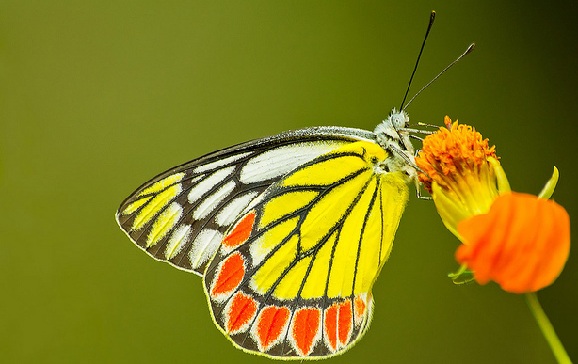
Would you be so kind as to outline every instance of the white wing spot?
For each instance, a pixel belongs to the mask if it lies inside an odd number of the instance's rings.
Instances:
[[[218,225],[222,227],[226,227],[232,224],[241,213],[247,206],[258,194],[257,192],[250,192],[243,195],[232,200],[220,210],[215,219],[215,221]]]
[[[192,172],[194,174],[203,172],[213,170],[219,167],[225,166],[233,163],[252,153],[250,152],[246,152],[244,153],[237,154],[229,157],[218,160],[214,162],[196,167]]]
[[[240,180],[244,183],[251,183],[280,177],[288,173],[303,164],[315,158],[336,148],[335,144],[314,143],[308,142],[306,143],[300,143],[281,147],[264,152],[250,159],[246,165],[241,169]]]
[[[197,220],[203,219],[213,211],[217,206],[221,202],[229,196],[234,189],[236,185],[234,181],[229,181],[212,194],[203,199],[201,204],[197,207],[193,213],[193,218]]]
[[[217,171],[211,174],[203,180],[190,189],[188,196],[188,200],[191,204],[198,200],[205,194],[216,184],[231,175],[235,168],[236,167],[232,166]]]
[[[210,229],[203,229],[197,236],[193,242],[191,250],[189,254],[189,258],[193,269],[197,268],[207,261],[211,257],[212,257],[219,247],[223,237],[222,233],[216,230]]]
[[[165,256],[167,260],[169,260],[176,256],[183,248],[188,241],[189,240],[191,227],[190,225],[182,225],[173,232],[168,242],[165,252]]]

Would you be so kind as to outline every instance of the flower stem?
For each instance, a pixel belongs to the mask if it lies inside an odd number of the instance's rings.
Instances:
[[[572,363],[562,344],[558,338],[552,325],[542,308],[538,300],[536,293],[526,293],[526,300],[531,311],[552,351],[559,364],[570,364]]]

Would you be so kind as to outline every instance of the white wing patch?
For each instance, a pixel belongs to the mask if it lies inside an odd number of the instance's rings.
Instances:
[[[250,192],[243,195],[232,200],[220,210],[216,217],[215,222],[220,226],[228,226],[232,224],[235,220],[241,213],[258,194],[257,192]]]
[[[240,175],[241,182],[246,183],[251,183],[269,179],[278,178],[288,173],[296,168],[320,155],[335,149],[335,144],[307,143],[298,143],[296,144],[281,147],[264,152],[249,160],[242,169]]]
[[[174,231],[169,240],[165,252],[165,259],[169,260],[176,256],[183,248],[188,241],[190,237],[190,233],[191,227],[190,225],[182,225]]]
[[[232,174],[235,168],[234,166],[229,166],[231,167],[224,168],[213,173],[197,184],[191,188],[187,197],[189,202],[193,203],[199,200],[213,187],[218,183],[226,178]]]
[[[199,166],[193,169],[192,172],[194,174],[217,169],[217,168],[231,164],[251,154],[253,152],[246,152],[237,154],[218,160],[214,162]]]
[[[198,267],[202,264],[206,262],[214,253],[218,248],[220,244],[223,237],[223,234],[217,230],[210,229],[206,228],[199,233],[193,241],[191,250],[189,254],[189,258],[193,269]]]
[[[212,194],[205,198],[193,213],[193,218],[197,220],[203,219],[213,211],[218,205],[221,202],[229,196],[236,186],[235,182],[229,181]]]

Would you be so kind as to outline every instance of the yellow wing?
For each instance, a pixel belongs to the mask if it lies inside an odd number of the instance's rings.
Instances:
[[[408,198],[407,177],[401,172],[388,172],[383,167],[388,155],[378,144],[368,141],[359,141],[341,147],[322,155],[298,168],[271,186],[260,196],[254,200],[226,234],[216,254],[205,271],[204,283],[213,318],[224,334],[243,350],[280,359],[313,359],[339,354],[350,348],[368,328],[373,310],[372,286],[391,250],[393,238]]]

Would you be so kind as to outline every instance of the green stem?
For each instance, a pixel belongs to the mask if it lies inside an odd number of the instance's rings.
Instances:
[[[562,344],[558,338],[552,325],[542,308],[535,293],[526,293],[526,300],[532,313],[538,324],[545,338],[553,352],[558,363],[563,364],[571,364],[571,361]]]

